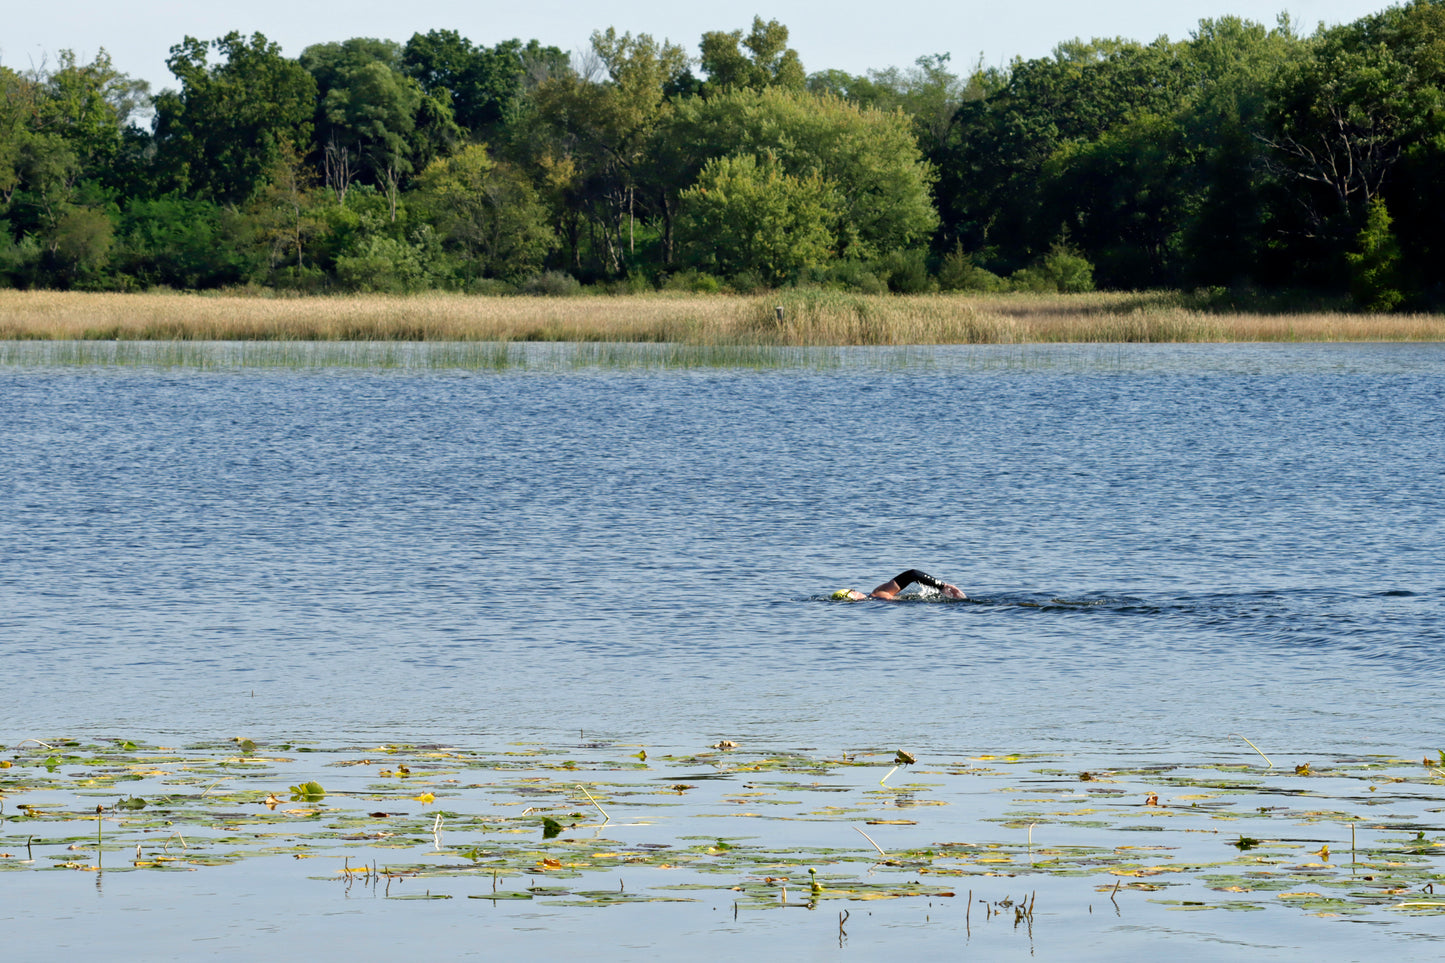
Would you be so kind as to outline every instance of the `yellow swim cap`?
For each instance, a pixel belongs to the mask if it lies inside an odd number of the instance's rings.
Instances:
[[[851,600],[852,591],[848,589],[840,589],[832,594],[831,598],[834,600]]]

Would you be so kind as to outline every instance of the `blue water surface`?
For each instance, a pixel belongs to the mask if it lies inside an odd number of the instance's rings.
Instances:
[[[211,371],[40,366],[0,368],[0,740],[88,734],[488,743],[597,733],[647,744],[698,746],[721,738],[831,749],[905,745],[921,750],[1248,751],[1239,737],[1281,752],[1431,752],[1445,744],[1438,706],[1444,671],[1445,346],[1208,346],[915,349],[903,365],[859,351],[829,370]],[[962,586],[970,602],[831,603],[835,588],[869,588],[912,566]]]

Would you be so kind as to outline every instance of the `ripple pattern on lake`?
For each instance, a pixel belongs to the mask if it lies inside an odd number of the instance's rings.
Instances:
[[[913,350],[908,364],[808,370],[232,371],[23,366],[0,369],[0,653],[9,683],[0,721],[6,739],[59,730],[507,738],[583,728],[674,743],[722,737],[833,745],[1205,747],[1239,743],[1233,732],[1282,748],[1415,749],[1444,678],[1441,469],[1445,445],[1445,349],[1419,346],[1067,347],[1030,354]],[[962,585],[970,603],[831,603],[826,595],[844,585],[865,590],[912,565]]]

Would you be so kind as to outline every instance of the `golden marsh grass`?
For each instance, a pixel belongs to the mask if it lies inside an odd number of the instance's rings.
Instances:
[[[1445,315],[1373,315],[1336,312],[1280,314],[1215,312],[1192,309],[1180,295],[1168,292],[1061,295],[867,295],[801,290],[749,296],[660,293],[630,296],[532,297],[486,297],[437,293],[408,296],[265,297],[230,294],[143,293],[129,294],[0,290],[0,339],[19,340],[590,342],[662,342],[697,345],[830,346],[967,344],[1414,341],[1445,341]]]

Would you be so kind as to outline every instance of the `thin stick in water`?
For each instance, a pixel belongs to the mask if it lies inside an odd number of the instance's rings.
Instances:
[[[862,830],[855,826],[853,828],[872,844],[879,853],[886,858],[888,854],[880,848],[875,841]]]
[[[1274,768],[1272,761],[1251,741],[1246,737],[1238,733],[1232,734],[1235,735],[1242,739],[1263,758],[1265,759],[1271,769]]]
[[[610,821],[610,816],[608,815],[591,795],[585,787],[578,783],[578,787],[583,792],[598,811],[604,816],[604,821]]]

